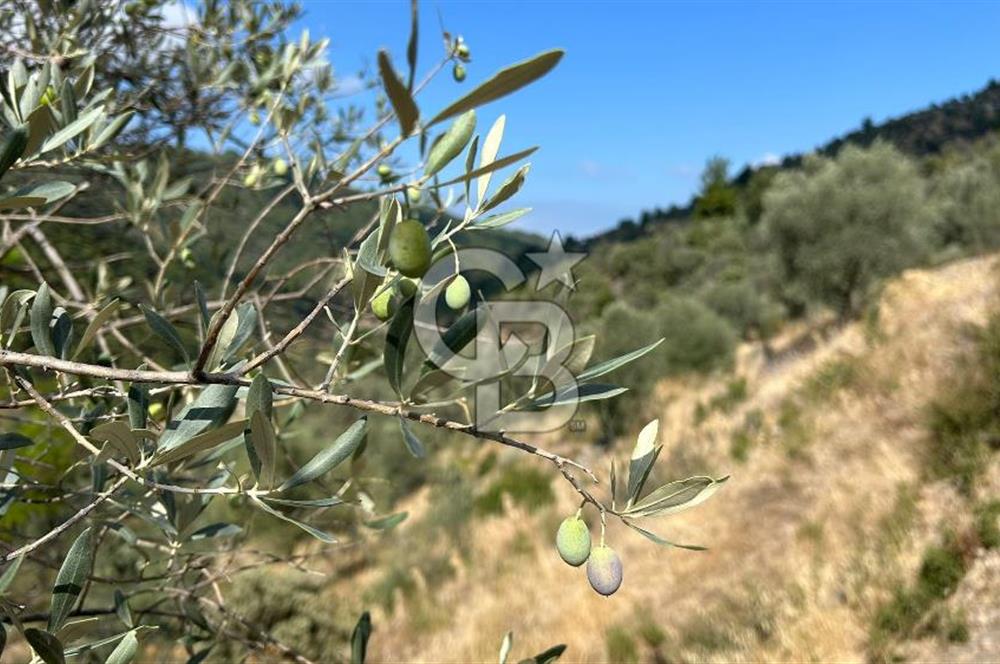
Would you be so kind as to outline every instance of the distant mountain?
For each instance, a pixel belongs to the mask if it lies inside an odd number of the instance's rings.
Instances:
[[[963,95],[877,124],[866,118],[858,128],[822,145],[814,151],[831,157],[848,144],[867,146],[879,139],[889,142],[905,153],[917,156],[937,154],[947,147],[970,143],[1000,129],[1000,82],[991,79],[984,88],[972,94]],[[675,205],[665,210],[659,209],[642,212],[638,222],[627,219],[611,230],[574,242],[575,247],[587,247],[598,243],[628,241],[645,235],[651,227],[669,223],[684,223],[691,215],[694,202],[693,198],[686,206]],[[748,165],[733,178],[732,183],[741,188],[746,187],[755,173],[765,169],[781,169],[794,168],[801,164],[804,154],[793,154],[785,157],[778,166],[753,167]]]

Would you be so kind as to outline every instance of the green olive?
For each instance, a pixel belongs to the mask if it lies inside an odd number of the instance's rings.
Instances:
[[[459,310],[463,308],[468,304],[471,294],[470,286],[465,277],[460,274],[455,276],[446,288],[445,293],[445,300],[448,307],[454,310]]]
[[[389,256],[396,269],[402,274],[409,277],[420,278],[427,272],[431,262],[431,244],[429,236],[423,225],[418,221],[410,219],[396,225],[392,232],[389,243]]]
[[[243,183],[246,187],[254,187],[258,182],[261,175],[261,166],[254,164],[244,178]]]
[[[406,191],[408,200],[411,205],[416,205],[420,201],[422,194],[420,188],[412,185],[407,187]]]
[[[465,67],[461,64],[456,63],[453,68],[453,77],[456,82],[461,82],[465,80],[466,76],[466,71]]]
[[[591,538],[586,523],[578,516],[574,515],[565,519],[559,526],[556,537],[557,550],[564,561],[573,566],[578,566],[584,563],[590,555],[591,547]]]
[[[380,320],[385,321],[392,317],[395,311],[395,306],[392,289],[382,285],[381,289],[371,301],[370,304],[373,314]]]
[[[401,278],[397,284],[397,288],[400,295],[404,300],[416,294],[418,288],[418,284],[415,280],[408,278]]]
[[[274,172],[278,176],[285,176],[288,170],[288,166],[284,159],[278,157],[273,163],[272,167]]]
[[[465,42],[459,42],[456,47],[455,51],[457,56],[463,60],[468,61],[470,57],[470,50]]]
[[[603,595],[609,596],[615,593],[621,585],[623,578],[623,568],[621,559],[611,548],[602,544],[591,551],[587,566],[587,577],[594,590]]]
[[[387,164],[382,163],[378,165],[377,169],[377,173],[382,180],[385,181],[389,179],[392,175],[392,171],[391,167]]]

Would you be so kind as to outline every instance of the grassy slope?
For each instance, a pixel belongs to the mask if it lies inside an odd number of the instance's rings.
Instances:
[[[480,519],[473,524],[472,551],[454,579],[419,600],[408,600],[390,616],[376,610],[377,638],[372,640],[376,661],[487,661],[506,629],[514,629],[519,656],[561,641],[571,645],[567,660],[596,662],[637,657],[644,661],[864,660],[872,616],[896,586],[912,577],[925,547],[964,517],[960,499],[947,483],[922,480],[921,461],[928,399],[953,370],[955,358],[970,343],[962,331],[968,324],[982,324],[996,308],[996,257],[956,263],[935,272],[909,272],[886,289],[877,335],[870,324],[854,323],[812,347],[801,343],[768,366],[753,347],[742,348],[739,374],[747,380],[747,398],[724,412],[718,408],[695,425],[697,406],[728,390],[729,377],[660,384],[658,394],[666,440],[663,469],[673,475],[731,471],[735,478],[713,500],[695,510],[656,524],[656,531],[680,541],[708,544],[712,550],[702,553],[658,549],[636,535],[613,528],[608,537],[625,559],[625,585],[613,599],[598,598],[588,587],[582,571],[562,565],[550,541],[557,520],[575,507],[571,494],[556,483],[557,505],[529,515],[514,506],[505,517]],[[974,657],[998,631],[996,600],[960,587],[951,602],[968,602],[970,643],[945,651],[937,640],[905,647],[925,657]],[[965,583],[989,584],[1000,564],[996,551],[975,561]],[[731,445],[747,425],[760,417],[742,465],[732,459]],[[1000,487],[1000,468],[994,457],[986,487],[995,495]],[[579,454],[600,469],[608,459],[580,445]],[[561,437],[547,442],[569,453],[577,446]],[[406,546],[405,524],[396,540],[385,546]],[[618,456],[627,454],[628,441],[619,441]]]

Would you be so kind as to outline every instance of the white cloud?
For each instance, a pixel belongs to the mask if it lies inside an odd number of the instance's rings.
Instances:
[[[756,168],[763,166],[773,166],[781,163],[781,157],[774,153],[770,152],[766,152],[753,162],[752,161],[752,166]]]

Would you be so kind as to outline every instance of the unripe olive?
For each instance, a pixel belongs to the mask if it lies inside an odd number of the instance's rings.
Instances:
[[[621,559],[611,548],[604,545],[600,545],[592,550],[587,565],[587,577],[594,590],[603,595],[609,596],[616,592],[621,585],[623,578],[623,569]]]
[[[273,163],[273,169],[274,173],[278,176],[282,176],[286,175],[288,170],[288,166],[286,162],[281,158],[277,158]]]
[[[56,96],[56,92],[54,87],[50,85],[46,89],[42,96],[39,100],[39,105],[49,105],[55,100]]]
[[[470,57],[470,50],[465,42],[459,42],[456,47],[456,55],[463,60],[468,61]]]
[[[466,69],[462,64],[456,63],[453,68],[453,77],[456,82],[461,82],[465,80],[466,76]]]
[[[411,205],[419,203],[422,194],[420,188],[415,186],[408,186],[406,191],[408,199]]]
[[[445,293],[445,300],[448,307],[454,310],[459,310],[465,307],[469,302],[471,293],[469,284],[465,277],[460,274],[455,276],[446,288]]]
[[[381,291],[371,300],[370,304],[373,314],[380,320],[385,321],[392,317],[395,310],[395,305],[392,295],[392,289],[387,287],[382,287]]]
[[[419,286],[415,280],[408,278],[401,278],[397,284],[397,288],[401,296],[404,300],[416,294]]]
[[[556,537],[557,550],[564,561],[573,566],[579,566],[587,560],[591,551],[591,540],[589,531],[585,522],[578,516],[574,515],[567,518],[560,524]]]
[[[251,112],[249,119],[250,124],[256,126],[261,123],[261,118],[258,112],[256,110]]]
[[[392,175],[392,171],[391,167],[387,164],[378,164],[377,173],[382,180],[385,181],[389,179]]]
[[[395,268],[402,274],[409,277],[419,278],[423,276],[431,265],[431,244],[429,236],[423,225],[418,221],[410,219],[400,223],[393,229],[389,244],[389,255]]]
[[[243,183],[246,187],[254,187],[257,183],[261,174],[261,170],[260,166],[255,164],[246,175],[244,178]]]

